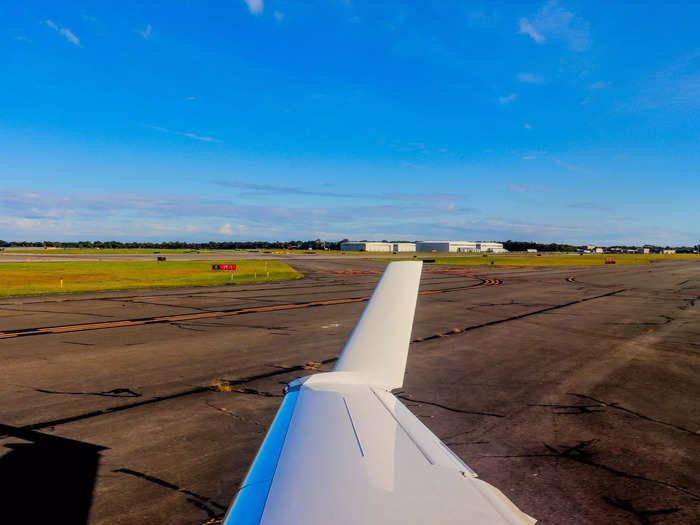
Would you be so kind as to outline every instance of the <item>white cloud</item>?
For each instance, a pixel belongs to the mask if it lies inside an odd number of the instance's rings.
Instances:
[[[262,12],[264,7],[263,0],[244,0],[251,14],[256,14],[256,15]]]
[[[508,104],[516,100],[517,96],[515,93],[512,93],[506,96],[501,96],[498,98],[498,102],[503,105]]]
[[[529,123],[525,123],[524,126],[525,129],[530,130],[532,129],[532,127]]]
[[[285,17],[284,13],[281,12],[277,10],[274,11],[274,16],[277,21],[279,22],[283,21],[284,17]]]
[[[542,76],[531,73],[519,73],[517,76],[518,80],[523,83],[536,84],[542,84],[546,81]]]
[[[147,24],[145,28],[142,30],[137,30],[137,34],[138,32],[144,39],[148,40],[151,38],[152,34],[152,28],[151,24]]]
[[[63,36],[71,43],[75,45],[80,46],[80,42],[79,38],[74,35],[69,29],[64,27],[60,27],[50,20],[46,20],[45,23],[48,27],[56,31]]]
[[[182,135],[191,139],[196,140],[207,142],[211,142],[215,141],[215,139],[211,137],[205,136],[200,136],[193,133],[185,132]]]
[[[533,160],[537,158],[535,155],[526,155],[520,158],[523,160]]]
[[[79,46],[80,45],[80,41],[79,40],[70,30],[66,28],[61,28],[60,32],[68,41],[74,44]]]
[[[590,46],[590,36],[589,23],[583,18],[560,6],[558,0],[550,0],[541,7],[536,13],[529,17],[519,19],[519,33],[529,35],[537,44],[544,44],[548,39],[565,41],[574,51],[584,51]]]
[[[546,186],[524,185],[512,184],[506,188],[510,191],[523,193],[528,192],[535,192],[548,191],[553,188]]]
[[[195,140],[206,142],[219,142],[219,140],[212,137],[206,136],[202,136],[189,132],[184,132],[170,129],[158,126],[149,126],[150,128],[163,133],[172,134],[186,137]]]
[[[247,227],[241,224],[233,225],[233,227],[230,223],[226,223],[217,230],[218,234],[229,235],[239,235],[244,234],[248,231]]]
[[[537,31],[533,25],[529,22],[527,18],[521,18],[519,22],[519,34],[526,34],[533,38],[536,43],[541,44],[545,42],[545,37]]]

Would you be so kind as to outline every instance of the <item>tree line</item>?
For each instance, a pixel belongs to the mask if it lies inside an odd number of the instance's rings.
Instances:
[[[64,248],[109,249],[132,249],[136,248],[149,249],[213,250],[240,249],[277,250],[295,249],[306,250],[339,250],[341,243],[349,240],[345,239],[338,241],[326,241],[319,239],[313,240],[265,241],[231,241],[217,242],[213,241],[197,243],[178,241],[150,242],[96,241],[70,241],[66,242],[52,241],[8,241],[0,240],[0,247],[28,247],[43,248],[47,247]],[[575,252],[583,250],[585,246],[555,243],[543,243],[507,240],[503,242],[504,248],[509,251],[521,252],[531,249],[535,249],[539,252]],[[699,251],[700,246],[659,246],[646,244],[642,247],[649,248],[652,252],[664,249],[676,249],[677,253],[691,253]],[[635,250],[636,246],[615,245],[610,247]]]
[[[108,249],[132,249],[136,248],[151,249],[219,250],[224,249],[275,249],[279,250],[288,249],[339,250],[341,241],[324,241],[320,239],[314,240],[270,241],[250,241],[200,242],[202,243],[175,241],[151,242],[92,241],[68,241],[64,242],[54,241],[8,241],[0,240],[0,247],[25,247],[44,248],[48,247],[63,248]]]

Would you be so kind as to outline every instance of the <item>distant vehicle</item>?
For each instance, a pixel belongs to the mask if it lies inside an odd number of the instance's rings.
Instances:
[[[363,524],[449,524],[497,525],[533,524],[535,520],[522,512],[499,490],[483,481],[392,394],[390,390],[402,387],[422,265],[418,260],[389,263],[384,273],[332,372],[318,374],[295,380],[285,387],[285,398],[235,500],[223,521],[225,525],[279,524],[292,525]]]

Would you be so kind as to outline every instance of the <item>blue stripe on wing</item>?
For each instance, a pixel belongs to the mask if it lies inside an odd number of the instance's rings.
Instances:
[[[287,433],[299,392],[298,389],[288,392],[275,418],[239,492],[223,523],[225,525],[259,525],[281,452]]]

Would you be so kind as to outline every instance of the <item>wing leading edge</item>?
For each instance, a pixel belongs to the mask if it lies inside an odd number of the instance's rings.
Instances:
[[[333,372],[313,375],[291,382],[286,389],[287,394],[246,478],[224,521],[225,525],[320,524],[426,524],[532,524],[536,521],[523,513],[496,488],[484,482],[399,401],[389,390],[402,384],[421,269],[420,262],[398,262],[389,264]]]

